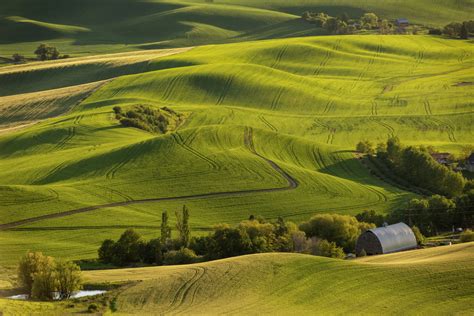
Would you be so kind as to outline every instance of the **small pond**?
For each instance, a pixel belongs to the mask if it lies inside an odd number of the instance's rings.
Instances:
[[[105,290],[83,290],[76,292],[70,297],[73,298],[80,298],[85,297],[98,295],[102,294],[106,292]],[[20,294],[18,295],[14,295],[7,298],[21,300],[26,300],[28,299],[28,295],[24,294]]]

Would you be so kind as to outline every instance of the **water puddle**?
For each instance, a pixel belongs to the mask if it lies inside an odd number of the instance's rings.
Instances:
[[[76,292],[70,297],[73,298],[80,298],[85,297],[98,295],[102,294],[106,292],[105,290],[83,290]],[[26,300],[28,299],[28,295],[24,294],[20,294],[18,295],[14,295],[7,298],[18,300]]]

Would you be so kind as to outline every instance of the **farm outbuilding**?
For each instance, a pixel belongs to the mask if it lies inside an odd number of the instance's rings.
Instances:
[[[361,234],[358,239],[356,245],[356,254],[360,254],[364,250],[367,255],[386,254],[411,249],[417,248],[417,242],[414,234],[410,227],[403,223],[397,223],[397,224],[371,229]]]

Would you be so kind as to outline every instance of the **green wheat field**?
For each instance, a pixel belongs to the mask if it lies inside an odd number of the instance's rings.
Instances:
[[[441,151],[457,153],[474,144],[474,88],[469,83],[474,82],[474,42],[427,35],[330,35],[300,20],[301,13],[308,9],[336,14],[344,12],[357,16],[369,11],[390,19],[404,17],[426,26],[441,27],[453,21],[469,20],[474,17],[474,0],[379,1],[375,0],[279,0],[153,1],[3,0],[0,4],[0,288],[12,286],[17,259],[29,250],[72,260],[96,258],[99,245],[106,238],[116,239],[126,228],[133,227],[147,238],[158,238],[162,210],[173,212],[184,204],[191,210],[191,229],[195,235],[206,235],[216,223],[236,224],[252,214],[274,219],[280,216],[298,223],[317,213],[356,214],[369,208],[383,214],[400,208],[417,195],[376,176],[354,154],[355,145],[364,138],[379,143],[394,135],[407,145],[430,145]],[[120,293],[117,303],[120,313],[153,314],[378,314],[451,314],[452,310],[465,315],[474,313],[473,243],[348,261],[294,254],[258,254],[193,265],[85,272],[86,278],[94,283],[142,280]],[[183,121],[167,133],[159,136],[140,129],[122,127],[114,117],[113,106],[125,108],[138,104],[156,108],[168,107],[183,115]],[[63,305],[53,303],[23,302],[0,299],[0,314],[63,313]],[[41,43],[52,44],[71,58],[13,65],[4,59],[17,52],[33,59],[33,50]]]

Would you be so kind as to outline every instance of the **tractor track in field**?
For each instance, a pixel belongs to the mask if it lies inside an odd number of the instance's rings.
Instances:
[[[313,76],[319,76],[324,68],[328,64],[332,57],[334,53],[332,52],[336,51],[335,52],[339,51],[341,42],[343,40],[339,39],[332,48],[333,49],[327,48],[325,56],[313,73]]]
[[[282,95],[284,91],[283,88],[281,88],[276,95],[272,101],[271,105],[271,109],[274,110],[276,110],[277,106],[280,101]]]
[[[278,129],[266,119],[263,115],[259,115],[259,118],[264,124],[266,126],[271,130],[275,132],[278,132]]]
[[[196,293],[198,288],[194,286],[201,280],[201,279],[206,273],[206,268],[202,267],[193,268],[194,272],[190,279],[186,281],[179,287],[167,312],[169,312],[182,306],[188,297],[190,298],[191,304],[194,302]]]
[[[229,91],[231,86],[234,79],[234,77],[233,76],[229,76],[225,82],[223,88],[223,89],[216,103],[216,105],[222,105]]]
[[[60,218],[83,213],[90,212],[96,210],[131,205],[167,201],[171,201],[188,200],[221,197],[228,197],[260,193],[268,193],[292,190],[296,189],[299,185],[298,181],[285,171],[276,163],[272,160],[268,159],[256,152],[253,141],[253,130],[249,127],[245,129],[244,138],[244,143],[251,153],[266,161],[270,166],[286,180],[288,184],[283,187],[272,188],[254,189],[236,191],[218,192],[213,192],[200,194],[171,197],[164,197],[115,202],[106,204],[96,205],[80,208],[58,213],[54,213],[30,218],[3,224],[0,224],[0,231],[17,227],[23,225],[38,222],[44,220]]]

